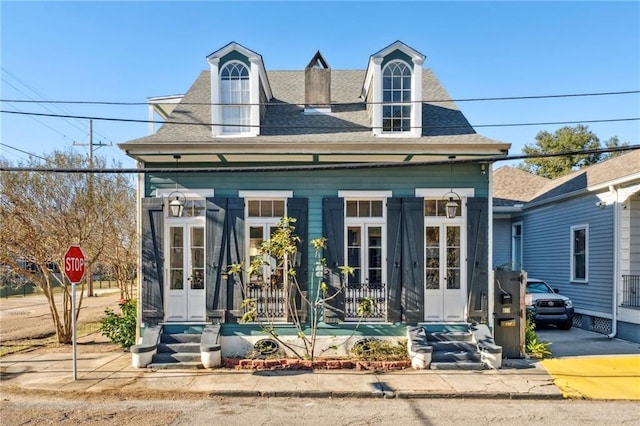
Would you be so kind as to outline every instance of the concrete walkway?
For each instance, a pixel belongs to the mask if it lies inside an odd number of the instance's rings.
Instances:
[[[5,393],[15,389],[61,392],[81,392],[106,393],[132,397],[143,394],[145,398],[161,397],[168,394],[175,396],[190,394],[206,396],[321,397],[334,397],[443,398],[561,399],[562,395],[540,363],[523,360],[506,361],[504,369],[477,371],[427,371],[407,370],[388,372],[345,370],[252,371],[223,369],[201,370],[166,370],[150,371],[131,367],[130,353],[90,353],[78,355],[77,381],[73,381],[72,356],[64,353],[36,354],[16,354],[0,358],[0,390]]]
[[[349,370],[323,370],[263,371],[220,369],[204,370],[160,370],[136,369],[131,366],[131,354],[127,352],[78,353],[77,380],[73,381],[72,352],[44,353],[38,351],[15,354],[0,358],[0,392],[40,390],[57,393],[103,393],[136,399],[190,396],[196,397],[217,396],[273,397],[282,396],[327,398],[331,397],[446,398],[524,399],[559,399],[563,398],[640,400],[640,344],[610,338],[603,335],[574,328],[568,332],[555,329],[537,330],[542,340],[551,342],[554,358],[542,361],[529,359],[515,360],[503,360],[503,369],[476,371],[408,370],[384,372]]]

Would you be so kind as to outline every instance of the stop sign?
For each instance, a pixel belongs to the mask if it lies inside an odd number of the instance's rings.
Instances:
[[[79,246],[70,246],[66,252],[64,256],[64,270],[65,274],[71,283],[79,283],[82,279],[85,272],[85,258],[83,252]]]

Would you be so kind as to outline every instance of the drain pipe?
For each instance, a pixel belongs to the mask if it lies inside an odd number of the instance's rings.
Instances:
[[[615,186],[610,185],[608,190],[614,194],[613,213],[614,239],[613,277],[612,302],[612,319],[611,332],[608,336],[608,338],[614,338],[617,333],[617,306],[618,280],[620,269],[620,228],[619,230],[620,222],[619,193]]]

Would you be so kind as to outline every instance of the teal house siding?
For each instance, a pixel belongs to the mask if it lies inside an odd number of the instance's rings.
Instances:
[[[274,314],[279,332],[295,336],[294,312],[309,320],[312,312],[301,303],[303,294],[314,296],[324,281],[336,297],[321,306],[319,334],[324,336],[360,334],[371,336],[405,336],[406,326],[437,318],[447,322],[491,321],[484,301],[490,292],[489,177],[486,173],[495,156],[507,154],[510,145],[478,135],[430,70],[423,67],[426,56],[398,41],[363,59],[366,70],[332,70],[322,86],[307,90],[304,71],[267,71],[260,55],[234,42],[206,56],[210,69],[201,73],[156,133],[120,144],[121,148],[139,162],[142,223],[141,322],[146,325],[181,321],[223,324],[222,335],[261,336],[260,325],[240,321],[247,308],[242,305],[250,290],[263,315]],[[296,218],[295,228],[302,240],[294,267],[302,291],[292,295],[296,306],[285,305],[287,288],[274,263],[264,268],[264,274],[226,273],[231,264],[244,264],[259,254],[258,245],[270,236],[283,214]],[[222,105],[216,87],[221,85],[216,73],[230,60],[242,61],[249,69],[251,102],[260,102],[259,108],[249,108],[247,103]],[[400,80],[382,76],[383,66],[394,60],[402,60],[410,71]],[[373,299],[373,314],[360,325],[356,313],[360,302]],[[326,236],[327,246],[320,255],[327,263],[320,266],[309,241]],[[175,216],[169,202],[206,206]],[[330,93],[331,104],[320,107],[305,94]],[[339,267],[355,265],[356,277],[346,277]],[[447,218],[445,203],[455,201],[458,210]],[[237,83],[231,76],[224,81],[226,91]],[[313,66],[327,65],[319,51]],[[204,281],[194,278],[204,270]],[[384,118],[380,103],[387,103]],[[204,289],[193,286],[203,282]]]

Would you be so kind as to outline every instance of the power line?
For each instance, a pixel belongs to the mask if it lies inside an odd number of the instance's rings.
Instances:
[[[431,102],[435,103],[454,102],[500,101],[513,100],[524,100],[545,99],[598,96],[625,95],[630,94],[639,94],[640,90],[597,92],[542,95],[528,95],[514,96],[447,99],[422,100],[419,102]],[[146,102],[103,101],[78,101],[56,100],[37,101],[33,100],[22,100],[0,99],[0,102],[29,103],[75,104],[133,106],[150,105]],[[337,106],[360,105],[364,104],[371,105],[377,103],[388,103],[386,102],[334,102],[318,106],[327,106],[332,105]],[[295,104],[278,102],[263,102],[265,103],[250,104],[246,103],[238,105],[250,106],[252,105],[263,106],[281,106],[304,105],[304,103]],[[234,105],[232,104],[211,103],[203,102],[180,102],[181,105],[198,105],[203,106],[226,105]]]
[[[14,150],[22,153],[31,156],[44,160],[46,160],[46,158],[40,156],[20,149],[10,145],[0,142],[0,146],[1,145]]]
[[[0,113],[23,115],[28,115],[58,118],[71,118],[120,122],[166,124],[202,126],[222,126],[225,124],[219,123],[202,123],[171,121],[151,120],[118,118],[87,116],[51,114],[17,111],[0,110]],[[462,125],[434,126],[423,126],[423,128],[430,129],[450,129],[474,127],[509,127],[532,126],[572,124],[592,123],[615,122],[636,121],[640,120],[640,117],[588,120],[566,121],[522,123]],[[260,124],[256,125],[246,124],[232,124],[236,127],[250,128],[254,127],[274,129],[281,128],[312,129],[355,130],[362,131],[369,131],[373,129],[372,127],[359,125],[345,126],[295,125],[270,125]]]
[[[40,101],[33,98],[11,83],[2,77],[3,81],[20,93],[21,93],[31,100],[28,102],[43,104],[52,104],[56,109],[64,114],[71,114],[71,112],[57,105],[59,102],[52,101],[49,97],[19,78],[5,67],[0,67],[4,73],[23,86],[38,96],[42,98]],[[68,120],[68,123],[73,127],[84,133],[85,129],[78,124]],[[104,139],[108,139],[108,137],[98,132],[94,132],[99,135]],[[43,105],[43,108],[48,111],[53,113],[55,112]]]
[[[609,153],[630,151],[640,149],[640,145],[631,145],[620,147],[610,147],[586,150],[565,151],[554,153],[523,154],[513,155],[481,156],[477,158],[463,159],[450,159],[438,161],[408,162],[399,162],[324,164],[302,165],[225,167],[159,168],[102,168],[98,169],[76,168],[28,167],[6,167],[0,166],[0,171],[13,172],[41,172],[64,173],[131,174],[162,173],[166,174],[185,173],[241,173],[264,172],[303,171],[388,168],[393,168],[427,166],[431,166],[447,164],[461,164],[488,163],[528,159]]]

